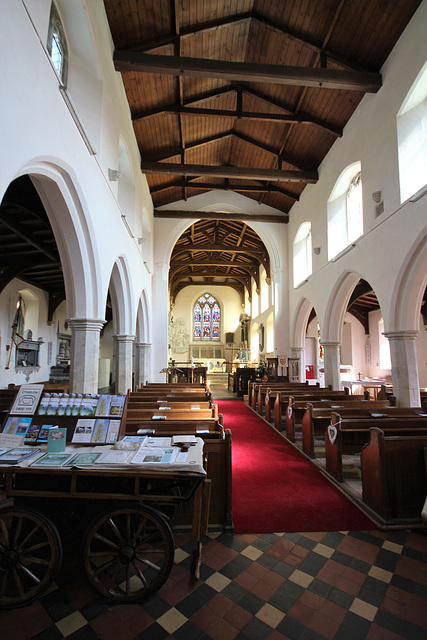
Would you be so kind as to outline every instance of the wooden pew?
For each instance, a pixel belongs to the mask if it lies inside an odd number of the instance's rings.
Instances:
[[[375,427],[380,429],[388,435],[415,435],[419,433],[427,433],[427,417],[416,414],[382,418],[377,421],[373,418],[345,419],[338,413],[332,411],[329,425],[325,432],[325,448],[326,470],[337,482],[343,482],[343,468],[342,455],[353,455],[361,452],[368,441],[371,428]]]
[[[377,514],[387,525],[406,525],[422,523],[421,513],[426,497],[426,473],[424,452],[427,445],[427,434],[421,434],[413,436],[403,435],[395,436],[385,433],[382,429],[374,427],[370,429],[369,441],[361,453],[362,494],[364,503]]]
[[[144,391],[140,390],[135,392],[129,391],[128,394],[128,400],[142,402],[146,401],[151,402],[195,402],[193,403],[208,401],[212,401],[212,397],[210,393],[202,392],[198,391],[181,393],[164,390],[155,391],[149,390]]]
[[[277,390],[275,397],[269,399],[270,407],[273,402],[274,420],[275,429],[282,431],[282,417],[284,412],[287,420],[289,417],[294,418],[294,411],[297,412],[297,420],[301,419],[307,403],[317,401],[326,403],[330,402],[338,406],[351,401],[361,401],[365,399],[366,395],[350,396],[348,388],[341,390],[332,390],[320,388],[306,394],[299,394],[297,393],[287,394]]]
[[[164,411],[157,409],[148,409],[141,407],[131,407],[127,409],[126,416],[126,420],[135,419],[139,419],[144,421],[149,420],[158,422],[163,421],[184,421],[189,422],[193,420],[213,419],[217,419],[218,413],[216,409],[216,417],[213,409],[198,409],[194,410],[184,409],[183,411],[176,409]]]
[[[290,394],[301,392],[309,392],[313,389],[319,389],[320,387],[318,383],[315,385],[308,385],[308,383],[255,383],[257,382],[251,384],[250,407],[261,415],[262,415],[263,409],[265,402],[265,397],[269,390],[280,391]]]
[[[290,394],[294,391],[297,392],[301,390],[307,390],[309,386],[308,381],[304,383],[276,382],[266,382],[264,383],[256,381],[248,384],[248,405],[254,410],[261,414],[264,402],[265,395],[268,389],[281,390]],[[314,385],[310,386],[310,388],[314,388],[319,387],[319,382]]]
[[[365,395],[345,395],[338,398],[332,399],[319,399],[311,398],[309,401],[305,400],[297,400],[292,395],[289,399],[285,414],[286,435],[293,443],[295,440],[296,424],[301,425],[303,417],[309,404],[315,409],[320,409],[329,410],[360,406],[365,407],[370,402],[369,407],[373,409],[387,406],[391,406],[388,401],[377,401],[366,399]],[[281,429],[281,422],[277,425]]]
[[[314,441],[316,437],[324,438],[326,430],[331,421],[331,414],[334,410],[340,415],[342,419],[365,420],[383,420],[386,416],[400,418],[417,416],[422,412],[422,408],[398,408],[389,404],[387,400],[383,401],[367,400],[369,401],[352,402],[344,403],[341,408],[336,406],[326,407],[316,407],[311,403],[307,403],[301,423],[302,435],[302,444],[303,452],[310,457],[314,458]]]

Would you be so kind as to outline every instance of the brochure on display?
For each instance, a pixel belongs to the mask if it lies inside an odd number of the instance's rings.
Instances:
[[[79,416],[83,418],[105,417],[108,418],[122,418],[126,396],[122,395],[98,394],[52,393],[46,392],[42,395],[37,411],[37,415],[62,416]],[[20,412],[16,411],[10,412],[14,414],[24,415],[22,409]],[[28,409],[25,415],[31,415],[35,413],[35,407],[31,414]],[[41,392],[39,389],[39,395],[37,399],[40,397]]]
[[[73,444],[67,445],[60,451],[51,450],[47,448],[41,448],[21,446],[9,448],[5,446],[0,446],[0,465],[12,465],[24,467],[47,468],[78,468],[82,467],[105,468],[113,469],[118,468],[138,468],[142,471],[150,469],[162,471],[206,473],[203,467],[203,439],[190,437],[191,443],[184,443],[181,435],[178,445],[173,445],[171,437],[158,437],[146,436],[143,442],[131,439],[119,441],[113,444],[101,446],[96,445],[91,449]],[[64,447],[65,433],[56,427],[47,429],[49,441],[54,443],[54,448]]]

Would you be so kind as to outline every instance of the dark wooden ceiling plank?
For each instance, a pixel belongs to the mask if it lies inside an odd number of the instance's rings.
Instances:
[[[164,163],[157,163],[143,160],[141,163],[141,171],[144,173],[151,173],[177,175],[192,176],[207,176],[223,178],[235,178],[253,180],[267,180],[283,182],[302,182],[312,184],[316,183],[318,179],[318,175],[317,171],[288,171],[265,169],[258,169],[251,167],[233,167],[225,166],[221,167],[213,166],[184,164]]]
[[[332,125],[326,121],[317,118],[303,111],[297,111],[281,101],[273,99],[256,89],[244,87],[243,92],[249,95],[251,95],[264,101],[274,106],[293,114],[297,118],[298,116],[303,119],[304,123],[312,123],[328,131],[336,137],[342,137],[343,133],[342,129]]]
[[[277,113],[255,112],[244,111],[248,119],[266,121],[293,122],[293,118],[296,123],[316,125],[326,130],[336,137],[342,137],[342,129],[302,111],[296,113],[290,105],[274,99],[254,89],[239,85],[234,86],[219,89],[185,99],[182,108],[179,104],[167,105],[163,105],[158,108],[154,108],[141,111],[134,111],[131,116],[133,122],[144,120],[164,114],[170,113],[177,114],[181,112],[188,116],[196,116],[205,117],[212,113],[212,117],[232,117],[225,115],[227,111],[223,109],[223,116],[217,115],[221,112],[217,109],[208,110],[201,108],[203,113],[188,106],[199,102],[204,102],[216,99],[221,95],[229,93],[243,93],[249,96],[252,96],[274,107],[286,112],[286,114],[282,115]],[[229,110],[228,113],[235,113],[238,119],[238,112]]]
[[[380,73],[369,72],[347,71],[332,69],[284,66],[271,64],[236,62],[221,60],[145,54],[129,50],[123,51],[116,50],[113,57],[115,69],[121,72],[134,72],[157,73],[176,76],[209,77],[250,82],[269,83],[301,86],[351,90],[369,93],[376,93],[381,87],[382,82]]]
[[[322,43],[316,42],[300,34],[298,34],[262,15],[255,11],[236,14],[181,28],[178,32],[169,34],[141,42],[138,42],[133,45],[129,46],[129,50],[143,52],[155,51],[166,46],[171,46],[176,47],[179,39],[197,36],[206,33],[214,32],[216,37],[221,29],[226,29],[250,22],[258,23],[268,28],[268,31],[274,31],[287,40],[292,40],[317,53],[322,53],[326,58],[331,60],[346,68],[361,71],[373,71],[365,66],[363,66],[354,61],[347,58],[340,53],[324,47]]]
[[[285,214],[280,215],[262,214],[230,213],[177,210],[175,211],[154,209],[154,218],[162,218],[201,219],[212,219],[225,220],[229,219],[236,220],[247,220],[268,222],[275,223],[288,223],[288,216]]]
[[[208,138],[190,143],[186,145],[186,151],[232,137],[242,141],[248,144],[256,147],[276,156],[279,156],[278,150],[260,142],[249,136],[239,132],[233,131],[221,133]],[[157,154],[149,155],[145,154],[145,160],[153,162],[157,162],[177,156],[182,158],[184,151],[183,147],[175,146],[175,147],[163,149]],[[279,159],[283,162],[292,166],[301,171],[307,171],[312,170],[308,167],[303,167],[288,156],[282,153]]]
[[[189,188],[197,190],[216,190],[227,191],[264,193],[262,192],[281,194],[295,201],[299,201],[299,196],[286,191],[279,187],[271,184],[263,185],[223,184],[189,181],[178,180],[168,184],[160,185],[156,187],[150,188],[150,193],[154,194],[174,188]]]
[[[58,263],[58,255],[53,254],[50,250],[45,247],[41,242],[34,238],[34,236],[26,231],[20,224],[9,219],[7,212],[0,208],[0,214],[1,222],[21,238],[30,244],[35,248],[41,252],[53,262]]]

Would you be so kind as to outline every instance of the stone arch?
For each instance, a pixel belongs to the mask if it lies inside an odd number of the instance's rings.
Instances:
[[[109,288],[113,314],[113,330],[116,335],[128,335],[133,334],[136,328],[136,319],[133,312],[132,296],[131,292],[129,268],[126,257],[119,255],[112,269]]]
[[[419,236],[408,253],[396,280],[391,299],[388,323],[385,317],[385,330],[390,331],[409,330],[418,331],[421,305],[427,284],[427,227],[421,237]]]
[[[266,227],[266,225],[260,222],[243,221],[257,233],[265,245],[269,254],[271,263],[271,269],[272,273],[286,265],[284,262],[284,258],[277,244],[275,236]],[[170,259],[174,246],[179,238],[185,230],[198,220],[195,218],[191,220],[184,219],[179,221],[174,224],[167,227],[168,237],[162,236],[162,256],[159,255],[159,261],[163,264],[169,264]],[[226,205],[222,205],[222,209]],[[244,213],[243,209],[241,212]]]
[[[26,175],[30,176],[48,216],[59,252],[65,285],[67,312],[69,318],[82,317],[96,319],[104,318],[105,307],[96,268],[91,234],[88,225],[88,217],[85,213],[86,207],[84,198],[78,184],[64,166],[47,160],[36,160],[27,164],[15,177]]]
[[[304,348],[305,342],[305,334],[307,323],[314,305],[306,298],[302,298],[297,306],[292,324],[291,337],[291,346],[295,348]]]
[[[141,295],[138,305],[136,321],[136,342],[141,343],[147,343],[147,344],[151,342],[151,327],[150,320],[151,316],[149,312],[149,307],[148,303],[147,292],[144,290]]]
[[[352,293],[361,276],[353,272],[344,272],[332,290],[326,305],[323,323],[323,330],[321,331],[322,341],[331,342],[341,342],[345,316],[349,300]]]

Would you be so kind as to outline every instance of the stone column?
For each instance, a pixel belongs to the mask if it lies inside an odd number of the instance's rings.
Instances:
[[[393,393],[397,400],[397,405],[401,407],[414,407],[421,406],[419,379],[416,348],[416,338],[418,334],[417,330],[383,332],[389,341],[392,367],[392,375]]]
[[[290,358],[299,358],[299,382],[305,382],[305,370],[304,349],[301,347],[290,347]]]
[[[99,343],[101,330],[106,320],[96,320],[72,318],[68,320],[72,332],[71,336],[70,353],[70,377],[69,388],[71,393],[98,393]]]
[[[126,394],[128,390],[132,388],[133,356],[133,344],[135,339],[135,335],[114,335],[115,347],[115,365],[116,369],[115,384],[115,391],[119,394]]]
[[[340,342],[321,342],[324,352],[324,364],[325,388],[330,386],[334,390],[339,390],[341,381],[340,374],[340,365],[339,356]]]
[[[149,376],[150,366],[149,368],[150,351],[151,345],[146,343],[135,343],[134,356],[134,386],[136,389],[150,380]]]

